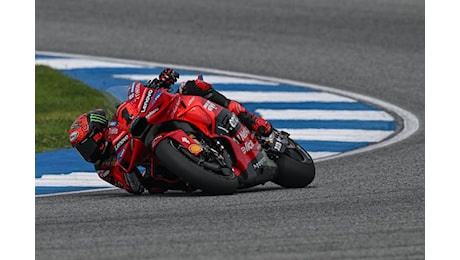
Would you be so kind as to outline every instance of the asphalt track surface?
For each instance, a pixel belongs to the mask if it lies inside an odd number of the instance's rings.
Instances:
[[[133,196],[120,190],[35,198],[36,227],[35,232],[36,259],[346,259],[424,259],[425,247],[425,197],[424,176],[425,136],[424,69],[425,11],[424,2],[411,0],[289,1],[221,1],[205,0],[159,1],[83,0],[77,1],[41,0],[36,2],[36,50],[54,51],[198,66],[289,79],[323,85],[375,97],[410,111],[419,118],[420,128],[414,135],[398,143],[372,151],[317,163],[317,177],[310,187],[302,189],[282,189],[275,185],[265,185],[228,196],[207,196],[203,194],[168,193],[160,196]]]

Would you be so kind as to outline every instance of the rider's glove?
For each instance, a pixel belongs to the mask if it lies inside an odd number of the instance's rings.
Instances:
[[[152,79],[154,80],[149,80],[147,83],[146,87],[149,88],[159,89],[160,87],[160,81],[156,78]]]
[[[159,81],[162,87],[167,88],[176,82],[179,77],[179,73],[178,73],[172,69],[168,68],[165,68],[160,74],[158,78],[159,78]]]
[[[159,76],[157,80],[157,78],[148,81],[146,87],[151,88],[157,89],[164,88],[168,91],[169,91],[173,88],[169,87],[176,82],[179,77],[179,73],[175,72],[173,69],[167,68],[162,71]]]

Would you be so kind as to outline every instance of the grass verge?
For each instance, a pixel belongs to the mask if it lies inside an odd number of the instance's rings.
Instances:
[[[60,72],[45,66],[36,66],[35,71],[35,152],[40,152],[53,150],[63,148],[71,148],[70,144],[68,140],[68,133],[70,126],[77,117],[90,110],[103,107],[104,102],[104,98],[102,93],[85,85],[81,82],[68,77]]]

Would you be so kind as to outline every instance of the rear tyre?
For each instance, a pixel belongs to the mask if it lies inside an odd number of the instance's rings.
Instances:
[[[314,163],[311,157],[305,149],[304,149],[294,141],[289,138],[289,143],[288,147],[284,153],[280,155],[276,162],[279,168],[279,174],[277,178],[273,180],[273,182],[283,187],[288,188],[301,188],[305,187],[310,184],[313,180],[315,176],[315,168]]]
[[[189,157],[194,155],[190,153],[186,154],[188,150],[175,143],[175,141],[167,138],[159,142],[154,153],[157,158],[163,163],[163,166],[183,180],[207,193],[215,195],[225,195],[234,193],[238,187],[238,179],[234,173],[225,175],[219,174],[209,169],[205,169],[204,167],[199,165]]]

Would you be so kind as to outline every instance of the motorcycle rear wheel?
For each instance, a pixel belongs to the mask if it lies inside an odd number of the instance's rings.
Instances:
[[[289,138],[289,145],[285,152],[281,154],[276,162],[279,168],[279,174],[277,178],[273,180],[273,182],[283,187],[288,188],[301,188],[305,187],[310,184],[313,180],[315,176],[315,168],[314,163],[311,157],[305,149],[304,149],[294,141]]]
[[[175,145],[173,140],[167,138],[159,142],[155,150],[155,156],[162,162],[164,167],[186,182],[197,188],[198,188],[207,193],[214,195],[226,195],[233,194],[237,189],[239,184],[237,177],[234,173],[229,176],[220,175],[199,165],[188,157],[192,154],[186,155],[183,153],[187,151],[182,150],[176,145]]]

